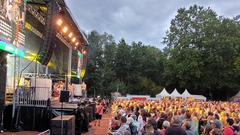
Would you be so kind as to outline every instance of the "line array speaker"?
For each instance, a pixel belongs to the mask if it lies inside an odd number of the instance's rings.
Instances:
[[[57,9],[57,5],[55,0],[48,0],[47,3],[47,10],[46,21],[44,39],[44,43],[40,48],[37,60],[43,65],[47,65],[49,62],[52,56],[54,48],[55,33],[56,33],[55,31],[54,22],[53,22],[56,15]]]

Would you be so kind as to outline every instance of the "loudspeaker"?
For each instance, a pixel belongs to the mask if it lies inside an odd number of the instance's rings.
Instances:
[[[56,7],[57,7],[56,1],[52,0],[51,1],[49,0],[47,3],[47,10],[46,21],[44,37],[44,42],[39,51],[38,57],[37,60],[43,65],[47,65],[49,62],[52,56],[54,48],[55,44],[54,46],[55,34],[56,34],[55,29],[54,21],[57,11]]]
[[[69,91],[63,90],[60,92],[60,102],[69,102]]]

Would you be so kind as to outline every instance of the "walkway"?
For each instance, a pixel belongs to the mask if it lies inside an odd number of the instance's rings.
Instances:
[[[94,122],[91,122],[91,126],[93,127],[89,128],[89,132],[83,133],[83,135],[107,135],[107,133],[109,130],[108,131],[109,127],[109,123],[111,118],[111,114],[110,113],[108,114],[104,114],[102,119],[101,122],[101,126],[94,126]]]

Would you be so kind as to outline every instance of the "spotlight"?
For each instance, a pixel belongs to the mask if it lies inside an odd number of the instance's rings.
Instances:
[[[57,21],[57,25],[61,26],[63,22],[61,19],[58,19]]]
[[[75,43],[76,46],[80,45],[79,44],[79,42]]]
[[[71,41],[74,42],[76,41],[76,38],[74,36]]]
[[[82,53],[85,55],[87,52],[85,49]]]
[[[68,36],[70,39],[73,35],[72,32],[70,32]]]
[[[65,33],[68,31],[68,28],[65,26],[62,31]]]

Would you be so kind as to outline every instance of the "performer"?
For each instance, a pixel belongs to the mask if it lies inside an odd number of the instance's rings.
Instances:
[[[85,99],[87,96],[86,85],[84,81],[81,85],[81,89],[83,94],[82,94]]]

